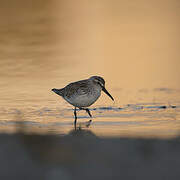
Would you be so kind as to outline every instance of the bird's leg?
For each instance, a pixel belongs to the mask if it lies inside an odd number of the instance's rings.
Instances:
[[[76,108],[75,106],[74,113],[75,118],[74,123],[74,127],[76,131],[76,127],[77,117]]]
[[[87,113],[88,113],[91,118],[92,116],[89,109],[87,108],[85,109]]]
[[[89,109],[87,108],[78,108],[81,110],[85,110],[88,114],[91,118],[92,116]]]
[[[84,110],[88,113],[91,118],[92,116],[89,109],[87,108],[83,108],[79,107],[80,110]],[[89,127],[92,121],[93,120],[89,120],[86,125],[86,127]]]
[[[87,113],[88,113],[91,118],[92,118],[92,116],[89,109],[87,108],[85,109]],[[91,119],[89,122],[88,120],[88,124],[87,122],[86,127],[89,127],[92,121]]]

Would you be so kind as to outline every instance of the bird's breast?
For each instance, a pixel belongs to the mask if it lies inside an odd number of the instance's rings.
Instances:
[[[79,107],[87,107],[91,105],[99,98],[101,94],[101,90],[99,89],[92,89],[94,90],[90,89],[92,90],[87,93],[83,94],[73,94],[73,96],[66,98],[68,97],[64,97],[66,101],[67,101],[74,106]]]

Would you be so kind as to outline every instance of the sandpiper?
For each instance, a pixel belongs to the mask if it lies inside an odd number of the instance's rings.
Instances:
[[[66,101],[75,107],[74,110],[74,114],[75,118],[74,122],[75,130],[76,128],[77,115],[76,111],[78,107],[80,110],[84,110],[88,113],[91,118],[92,116],[88,108],[86,107],[88,107],[94,103],[100,96],[101,94],[101,90],[103,91],[114,101],[113,97],[112,97],[106,89],[105,86],[105,81],[102,77],[98,76],[93,76],[88,79],[83,80],[71,83],[64,87],[65,88],[59,89],[53,88],[52,91],[64,98]]]

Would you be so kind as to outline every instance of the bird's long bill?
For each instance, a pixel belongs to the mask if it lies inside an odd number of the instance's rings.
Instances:
[[[114,102],[114,99],[105,88],[106,87],[102,87],[102,89]]]

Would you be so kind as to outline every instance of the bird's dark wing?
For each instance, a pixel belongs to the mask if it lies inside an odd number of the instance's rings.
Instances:
[[[79,96],[87,94],[89,91],[89,86],[87,82],[87,80],[81,80],[83,81],[79,81],[72,83],[71,83],[65,87],[65,95],[68,97],[70,97],[76,94],[80,95]]]

